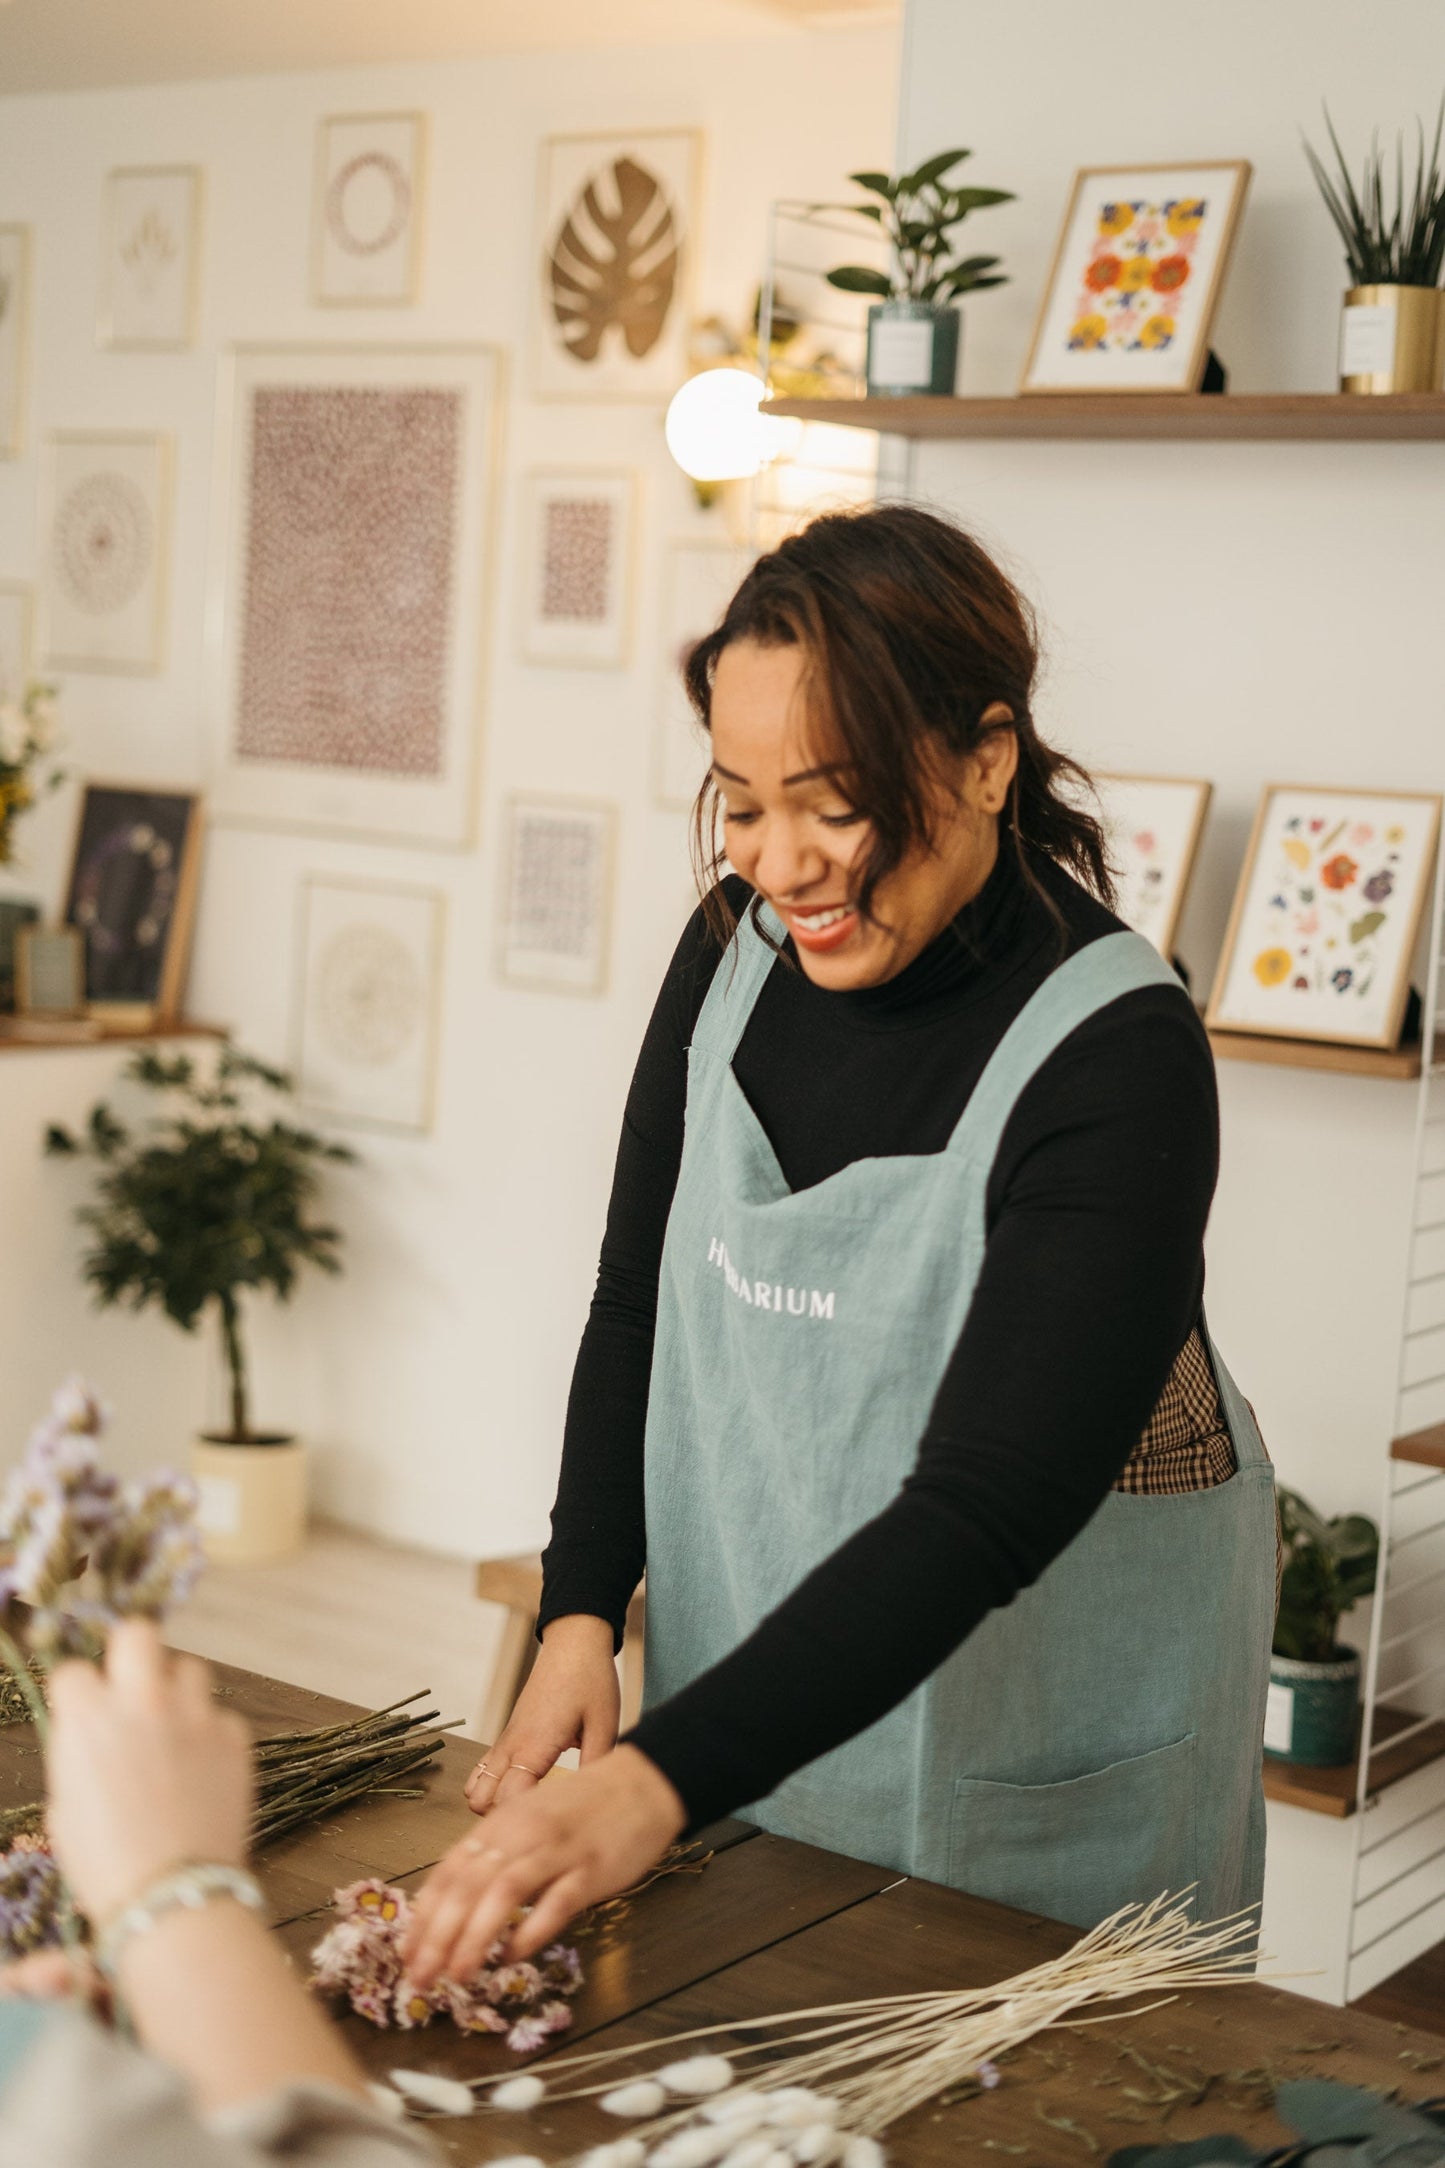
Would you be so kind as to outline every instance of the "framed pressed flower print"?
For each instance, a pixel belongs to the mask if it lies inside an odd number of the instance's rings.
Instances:
[[[1213,1028],[1390,1049],[1398,1045],[1406,1009],[1410,968],[1435,861],[1441,808],[1440,795],[1372,792],[1325,787],[1269,785],[1262,795],[1205,1021]]]
[[[1206,161],[1194,165],[1084,168],[1076,177],[1022,380],[1021,392],[1193,392],[1199,389],[1207,360],[1209,332],[1251,171],[1247,161]]]
[[[1195,862],[1213,785],[1203,780],[1097,773],[1093,777],[1116,885],[1116,910],[1125,923],[1147,938],[1169,960]]]

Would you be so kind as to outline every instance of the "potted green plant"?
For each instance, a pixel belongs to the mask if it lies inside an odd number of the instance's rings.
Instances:
[[[199,1433],[191,1449],[207,1549],[218,1561],[247,1562],[283,1555],[301,1542],[305,1519],[304,1443],[291,1432],[258,1429],[253,1416],[241,1301],[254,1292],[288,1300],[303,1265],[339,1272],[340,1230],[310,1215],[324,1165],[353,1162],[355,1154],[284,1118],[291,1079],[227,1043],[208,1075],[187,1055],[165,1058],[149,1049],[135,1054],[123,1075],[157,1099],[157,1112],[132,1126],[98,1103],[80,1137],[55,1124],[46,1133],[49,1155],[92,1158],[99,1169],[95,1197],[76,1213],[91,1238],[82,1269],[101,1306],[159,1307],[188,1333],[214,1317],[223,1351],[230,1398],[227,1428]]]
[[[1357,1651],[1338,1645],[1339,1618],[1375,1588],[1379,1533],[1373,1521],[1357,1513],[1325,1520],[1296,1493],[1281,1487],[1278,1497],[1284,1564],[1271,1661],[1264,1749],[1276,1759],[1330,1767],[1348,1762],[1353,1755],[1359,1697],[1360,1659]]]
[[[1445,185],[1439,172],[1445,105],[1443,98],[1428,162],[1420,124],[1415,177],[1407,201],[1402,146],[1397,137],[1393,212],[1387,215],[1383,177],[1385,155],[1374,140],[1356,190],[1327,108],[1324,116],[1339,173],[1333,177],[1307,140],[1304,150],[1327,207],[1343,241],[1352,284],[1345,293],[1340,352],[1340,389],[1352,393],[1420,392],[1439,388],[1445,365],[1445,319],[1439,281],[1445,257]]]
[[[869,396],[953,393],[962,336],[957,297],[1006,283],[997,255],[956,256],[952,232],[974,211],[1014,200],[1011,191],[948,186],[946,177],[973,153],[958,148],[935,155],[911,172],[895,177],[867,170],[848,177],[879,202],[833,206],[878,226],[890,244],[892,264],[888,272],[862,266],[844,266],[827,273],[828,282],[840,290],[880,297],[868,313],[866,378]]]

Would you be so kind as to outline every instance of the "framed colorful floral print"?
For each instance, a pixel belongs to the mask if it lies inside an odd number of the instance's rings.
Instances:
[[[1213,790],[1208,781],[1098,773],[1093,775],[1111,865],[1115,873],[1118,914],[1129,926],[1146,937],[1169,961]]]
[[[1024,392],[1197,392],[1205,372],[1210,328],[1251,171],[1247,161],[1208,161],[1189,166],[1085,168],[1076,177],[1020,389]]]
[[[1411,964],[1436,859],[1441,796],[1271,784],[1264,788],[1205,1021],[1222,1030],[1301,1038],[1388,1049],[1398,1045],[1406,1008]]]

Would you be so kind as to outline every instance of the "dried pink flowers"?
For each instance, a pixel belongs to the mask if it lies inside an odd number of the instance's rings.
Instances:
[[[379,2027],[417,2028],[444,2014],[463,2031],[496,2033],[517,2053],[530,2053],[571,2024],[570,1998],[582,1983],[582,1969],[575,1950],[559,1943],[549,1947],[533,1962],[505,1962],[487,1966],[466,1984],[442,1979],[423,1992],[405,1978],[400,1951],[411,1912],[405,1891],[371,1877],[335,1892],[332,1905],[339,1917],[314,1950],[312,1985],[318,1992],[345,1996],[354,2011]]]

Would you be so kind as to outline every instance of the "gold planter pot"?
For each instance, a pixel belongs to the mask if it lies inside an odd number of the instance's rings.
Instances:
[[[1345,293],[1340,346],[1340,389],[1345,393],[1380,394],[1439,390],[1445,358],[1445,319],[1441,291],[1437,288],[1377,284],[1350,289]]]

